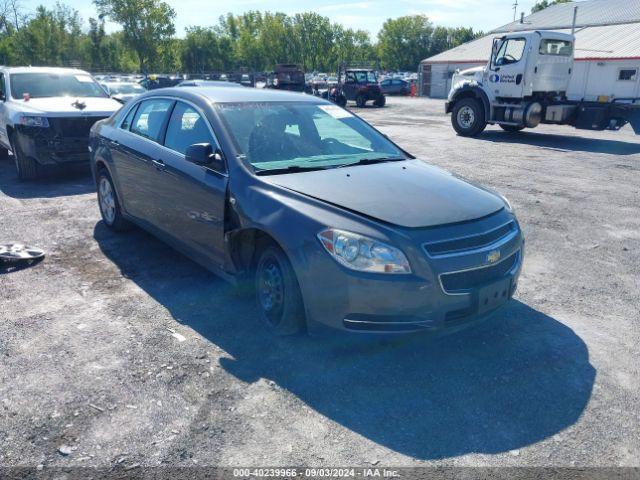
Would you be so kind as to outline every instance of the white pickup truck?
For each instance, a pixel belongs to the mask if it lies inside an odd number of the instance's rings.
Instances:
[[[13,155],[19,179],[24,180],[37,178],[44,165],[66,165],[89,162],[89,130],[96,121],[108,117],[123,105],[110,97],[88,72],[74,69],[29,67],[0,67],[0,158],[6,158],[10,150]]]

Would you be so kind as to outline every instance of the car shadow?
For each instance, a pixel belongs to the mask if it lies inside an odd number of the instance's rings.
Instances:
[[[274,337],[259,322],[251,294],[235,289],[148,235],[138,230],[120,236],[112,233],[100,222],[95,226],[94,237],[105,256],[156,301],[166,307],[176,321],[188,326],[228,354],[219,360],[222,367],[242,381],[251,383],[263,378],[274,382],[320,414],[371,441],[400,453],[420,459],[441,459],[471,453],[498,453],[520,448],[548,438],[574,424],[586,407],[592,391],[595,375],[585,343],[568,327],[557,320],[518,301],[514,301],[485,323],[449,336],[431,337],[422,335],[404,336],[385,341],[356,340],[345,334],[319,338],[300,336],[289,338]]]
[[[94,192],[96,188],[92,178],[89,166],[74,167],[70,170],[59,168],[49,168],[42,172],[42,177],[31,181],[19,181],[11,154],[8,158],[0,159],[0,192],[10,197],[18,199],[41,198],[50,198],[76,195]]]
[[[486,130],[477,138],[497,143],[509,143],[529,145],[544,148],[565,151],[573,151],[595,153],[602,153],[616,155],[633,155],[640,154],[640,143],[628,142],[617,140],[609,140],[567,135],[546,134],[534,132],[526,131],[511,133],[500,130]]]

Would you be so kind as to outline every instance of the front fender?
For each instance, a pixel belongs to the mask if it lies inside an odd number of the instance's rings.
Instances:
[[[482,88],[481,84],[474,81],[469,81],[463,83],[455,88],[451,93],[449,97],[449,101],[446,103],[445,108],[446,113],[451,113],[457,102],[458,101],[464,98],[475,98],[481,101],[485,110],[485,118],[490,118],[490,103],[487,95]]]

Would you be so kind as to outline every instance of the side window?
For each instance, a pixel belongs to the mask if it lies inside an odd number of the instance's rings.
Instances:
[[[160,138],[164,121],[173,102],[167,99],[149,99],[141,102],[133,119],[131,127],[131,132],[152,140],[158,142]]]
[[[631,68],[627,68],[623,69],[620,69],[619,72],[618,76],[618,80],[623,81],[635,81],[637,78],[637,69]]]
[[[210,132],[207,125],[207,121],[192,107],[182,102],[177,102],[168,124],[164,145],[169,148],[184,155],[188,146],[195,144],[200,143],[210,143],[215,149],[217,145]]]
[[[496,57],[495,66],[501,66],[516,63],[522,59],[526,43],[526,39],[517,39],[510,39],[502,43]]]
[[[125,130],[129,130],[131,127],[132,121],[138,107],[138,105],[133,106],[130,110],[122,122],[120,126],[121,129]]]
[[[5,79],[3,73],[0,73],[0,98],[5,99],[6,99]]]

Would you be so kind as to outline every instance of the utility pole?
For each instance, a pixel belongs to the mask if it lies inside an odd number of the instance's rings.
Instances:
[[[515,2],[512,7],[514,11],[513,18],[513,22],[515,22],[517,17],[518,0],[515,0]]]

